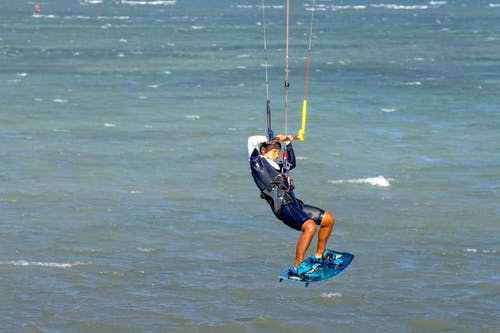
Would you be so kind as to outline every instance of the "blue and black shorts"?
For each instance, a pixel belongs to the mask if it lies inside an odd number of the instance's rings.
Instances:
[[[294,229],[300,231],[302,230],[302,226],[308,219],[312,219],[317,225],[320,225],[322,219],[325,211],[324,210],[314,206],[304,204],[302,209],[298,204],[289,204],[282,207],[280,213],[280,218],[285,224]]]

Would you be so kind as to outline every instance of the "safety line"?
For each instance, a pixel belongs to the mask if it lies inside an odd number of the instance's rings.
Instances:
[[[286,0],[286,31],[285,64],[285,133],[288,134],[288,103],[289,81],[289,0]]]

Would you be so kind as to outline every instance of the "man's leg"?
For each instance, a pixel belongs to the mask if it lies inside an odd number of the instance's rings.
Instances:
[[[325,212],[322,219],[320,225],[320,229],[318,235],[318,240],[317,249],[315,255],[317,258],[321,258],[323,254],[327,247],[327,243],[332,231],[334,224],[335,224],[335,220],[333,215],[326,211]]]
[[[298,266],[304,259],[305,254],[310,245],[311,242],[315,234],[316,230],[316,225],[313,220],[309,219],[302,225],[302,233],[298,240],[296,248],[296,258],[294,266],[295,270]]]

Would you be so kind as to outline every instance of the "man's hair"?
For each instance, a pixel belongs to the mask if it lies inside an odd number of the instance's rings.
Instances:
[[[281,143],[276,141],[267,141],[262,143],[259,150],[262,155],[262,150],[263,148],[267,149],[268,146],[276,144],[277,145],[281,148]]]

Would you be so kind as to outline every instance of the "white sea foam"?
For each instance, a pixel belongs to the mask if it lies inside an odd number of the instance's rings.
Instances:
[[[492,3],[488,4],[488,7],[493,8],[500,8],[500,3]]]
[[[45,15],[41,14],[39,15],[35,15],[32,17],[37,18],[57,18],[58,16],[52,14],[50,15]]]
[[[445,5],[449,2],[445,1],[429,1],[429,4],[433,6],[440,6]]]
[[[151,1],[139,1],[125,0],[121,0],[121,4],[130,5],[136,5],[134,6],[141,5],[174,5],[176,4],[176,0],[169,0],[163,1],[159,0]]]
[[[90,16],[78,15],[67,15],[69,16],[64,16],[64,19],[68,19],[71,20],[75,19],[84,20],[90,20],[91,18]]]
[[[407,10],[420,9],[420,10],[424,9],[428,9],[430,7],[427,5],[407,5],[389,4],[371,4],[370,6],[374,8],[383,8],[388,9],[403,10]]]
[[[157,250],[153,248],[149,248],[137,247],[136,250],[140,252],[147,253],[149,253],[157,251]]]
[[[379,187],[389,187],[390,185],[389,179],[388,179],[383,176],[376,176],[378,177],[363,178],[359,179],[337,180],[328,180],[329,183],[336,184],[342,184],[346,183],[355,184],[366,184]]]
[[[321,4],[317,4],[314,8],[314,12],[315,11],[326,11],[328,9],[327,6]],[[309,11],[313,10],[311,7],[307,7],[306,10]]]
[[[332,9],[333,11],[342,10],[351,10],[349,9],[358,10],[365,9],[368,7],[364,5],[332,5]]]
[[[111,19],[118,20],[127,20],[131,18],[128,16],[97,16],[98,19],[103,20],[107,20]]]
[[[237,8],[248,9],[253,9],[253,5],[238,5],[238,4],[233,7]]]
[[[65,269],[80,265],[85,265],[85,263],[78,262],[70,263],[45,262],[32,261],[20,260],[13,260],[11,261],[0,261],[0,265],[21,266],[26,266],[24,267],[33,266],[44,267],[59,268],[63,268]]]
[[[186,114],[185,119],[190,120],[198,120],[200,119],[200,115],[187,115]]]
[[[474,248],[467,248],[463,250],[468,253],[481,253],[492,254],[496,254],[497,251],[494,249],[481,249],[481,250]]]
[[[321,292],[321,297],[324,298],[337,298],[342,296],[342,294],[338,292],[329,293],[323,292],[322,294]]]
[[[333,5],[329,8],[334,11],[347,10],[364,10],[368,8],[377,8],[395,10],[425,10],[430,8],[430,6],[434,7],[438,7],[447,4],[447,1],[431,1],[425,5],[402,5],[398,4],[384,3],[365,5]],[[320,11],[324,11],[328,8],[324,5],[317,5],[316,10]]]
[[[231,5],[231,7],[241,9],[251,9],[256,8],[263,9],[261,8],[268,9],[283,9],[286,7],[283,5],[265,5],[264,7],[260,5],[255,6],[253,5],[241,4],[237,4],[235,5]]]
[[[412,86],[421,86],[422,84],[422,82],[418,81],[412,81],[410,82],[406,82],[401,84],[401,85]]]
[[[390,108],[381,108],[381,111],[386,113],[390,113],[398,111],[396,110],[398,109]]]

